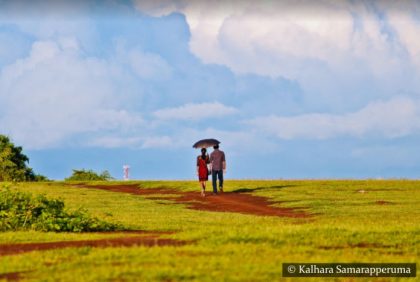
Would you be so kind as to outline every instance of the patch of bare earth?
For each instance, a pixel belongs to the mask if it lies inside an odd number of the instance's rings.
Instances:
[[[375,202],[376,204],[381,205],[392,205],[393,203],[389,201],[381,200],[379,200]]]
[[[210,194],[206,197],[202,197],[199,192],[183,192],[168,188],[143,189],[137,185],[130,185],[97,185],[93,186],[81,185],[74,185],[71,187],[86,188],[92,188],[115,192],[146,196],[148,199],[159,200],[170,200],[177,203],[186,204],[188,208],[192,209],[219,212],[232,212],[265,216],[272,216],[298,218],[304,218],[312,216],[298,208],[289,208],[274,206],[272,205],[275,203],[264,197],[252,195],[246,192],[226,192],[215,195]]]
[[[133,234],[134,233],[138,235],[134,235],[114,238],[107,238],[92,240],[66,241],[50,242],[25,243],[7,244],[0,244],[0,256],[12,255],[35,251],[39,251],[55,249],[68,248],[91,247],[95,248],[116,247],[149,246],[147,247],[162,246],[181,246],[186,244],[189,242],[179,240],[164,238],[160,238],[161,235],[169,233],[166,232],[127,231],[127,233]],[[121,231],[116,233],[122,233]]]
[[[23,278],[22,275],[27,272],[9,272],[11,273],[6,273],[0,274],[0,280],[13,281],[18,281],[22,279]]]
[[[374,243],[363,242],[355,244],[350,244],[346,246],[322,246],[318,247],[321,249],[328,250],[340,249],[357,248],[388,248],[392,247],[388,245],[383,245],[378,243]]]

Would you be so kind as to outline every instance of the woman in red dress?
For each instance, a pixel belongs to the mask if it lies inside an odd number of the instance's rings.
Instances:
[[[208,169],[207,164],[210,163],[208,154],[205,153],[207,152],[205,148],[201,148],[201,155],[197,157],[197,174],[199,178],[199,182],[201,183],[201,187],[202,189],[201,194],[204,198],[205,195],[206,181],[208,181],[209,170]]]

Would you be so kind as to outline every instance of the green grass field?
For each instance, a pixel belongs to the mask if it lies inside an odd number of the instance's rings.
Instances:
[[[22,281],[221,281],[372,281],[372,278],[282,278],[282,268],[283,262],[414,262],[419,263],[420,223],[420,181],[397,180],[335,181],[226,181],[225,192],[248,189],[254,195],[264,196],[279,202],[276,206],[301,208],[314,216],[307,218],[288,218],[193,210],[169,200],[154,200],[141,196],[91,189],[78,189],[61,182],[11,184],[12,189],[44,194],[51,198],[62,198],[70,210],[83,207],[92,215],[109,222],[119,223],[132,230],[169,231],[176,232],[163,237],[191,241],[191,243],[183,246],[148,247],[144,246],[101,248],[82,247],[30,252],[18,255],[0,256],[0,274],[22,272]],[[0,232],[0,244],[94,239],[118,235],[110,234],[45,233],[33,231]],[[143,181],[137,183],[144,189],[166,187],[181,191],[199,191],[197,181]],[[380,278],[373,281],[415,281],[415,278]],[[112,185],[118,182],[109,182],[100,184]]]

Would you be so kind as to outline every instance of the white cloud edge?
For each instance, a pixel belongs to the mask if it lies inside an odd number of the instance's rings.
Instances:
[[[420,5],[414,1],[403,1],[399,6],[390,1],[377,2],[376,8],[385,14],[384,19],[380,19],[366,3],[346,1],[325,1],[321,2],[305,1],[296,2],[290,1],[257,2],[253,1],[227,1],[216,5],[201,1],[140,1],[135,1],[136,8],[152,16],[160,17],[175,12],[184,13],[192,35],[189,44],[191,52],[201,59],[204,63],[224,64],[237,74],[252,73],[273,77],[286,77],[290,79],[304,79],[301,74],[302,66],[307,61],[316,60],[329,66],[332,70],[341,71],[340,64],[345,57],[350,61],[362,60],[368,69],[376,75],[382,76],[396,68],[401,68],[401,60],[406,64],[413,64],[420,72],[420,40],[417,35],[420,31],[420,25],[412,16],[414,9],[420,10]],[[388,25],[397,36],[391,41],[389,35],[383,31],[384,25]],[[409,61],[404,55],[409,55]]]
[[[275,115],[259,117],[245,121],[244,123],[252,127],[257,131],[276,136],[277,138],[286,140],[299,139],[313,139],[322,140],[345,136],[357,138],[364,138],[370,136],[379,136],[383,138],[396,138],[418,133],[420,130],[420,100],[406,97],[399,97],[384,101],[378,101],[372,102],[360,110],[350,113],[340,115],[334,114],[330,114],[312,113],[294,116],[275,116]]]
[[[188,103],[184,105],[178,107],[168,108],[161,109],[156,111],[152,114],[156,119],[161,120],[184,120],[197,121],[207,119],[215,119],[229,115],[232,115],[238,113],[237,109],[233,107],[227,106],[219,102],[212,102],[210,103]]]

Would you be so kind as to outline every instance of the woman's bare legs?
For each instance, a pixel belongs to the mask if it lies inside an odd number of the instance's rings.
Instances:
[[[204,181],[199,182],[201,183],[202,189],[201,194],[204,198],[205,196],[205,194],[206,182]]]

